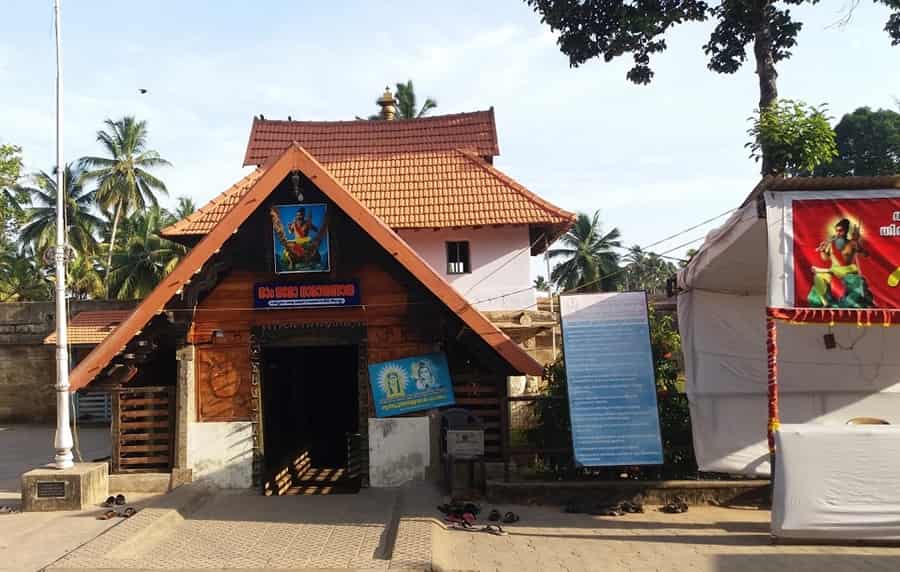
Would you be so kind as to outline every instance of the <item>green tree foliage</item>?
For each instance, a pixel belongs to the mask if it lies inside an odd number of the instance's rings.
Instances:
[[[176,221],[172,215],[157,205],[148,208],[135,214],[123,222],[123,235],[127,237],[124,246],[113,255],[110,271],[111,293],[113,297],[124,300],[142,298],[148,295],[165,276],[174,269],[186,251],[183,246],[160,237],[158,231]]]
[[[2,144],[0,147],[0,189],[4,189],[14,186],[20,175],[22,166],[21,148],[17,146],[9,144]]]
[[[638,246],[632,246],[626,256],[627,265],[623,273],[623,277],[619,287],[626,291],[644,290],[651,294],[661,294],[666,292],[666,281],[677,272],[677,266],[654,253],[645,252]]]
[[[165,184],[150,172],[150,169],[171,165],[158,152],[147,148],[147,122],[137,120],[132,116],[126,116],[116,121],[109,119],[105,120],[106,129],[97,132],[97,139],[107,156],[90,156],[82,158],[82,165],[85,169],[85,180],[97,182],[96,197],[101,207],[112,214],[112,221],[107,258],[107,272],[112,268],[112,258],[117,248],[117,230],[121,217],[158,205],[156,194],[168,194]],[[109,289],[110,277],[107,273],[105,286]]]
[[[50,300],[52,295],[52,284],[40,267],[37,258],[31,250],[27,247],[18,252],[7,250],[0,254],[0,302],[33,301],[39,301]]]
[[[655,369],[657,392],[657,399],[664,456],[664,477],[669,478],[682,478],[694,475],[697,469],[692,442],[692,431],[688,399],[680,386],[681,378],[681,340],[673,314],[654,311],[652,306],[649,311],[651,344]]]
[[[20,186],[20,190],[30,198],[31,206],[25,210],[25,220],[20,232],[21,241],[32,246],[38,257],[43,260],[47,249],[55,245],[56,241],[57,195],[55,168],[52,175],[43,171],[31,174],[29,184]],[[88,190],[82,183],[82,173],[78,167],[70,164],[65,167],[63,178],[65,194],[65,219],[67,226],[67,242],[79,253],[92,254],[98,249],[95,233],[104,222],[92,212],[94,207],[94,193]]]
[[[816,170],[816,175],[839,176],[872,176],[900,174],[900,114],[892,110],[881,109],[874,111],[867,107],[861,107],[843,117],[835,127],[837,154],[833,161],[819,166]]]
[[[193,200],[188,197],[182,196],[177,198],[177,204],[175,212],[173,214],[177,220],[181,220],[185,218],[196,211],[197,207]]]
[[[80,300],[103,298],[105,291],[102,276],[102,269],[97,256],[86,254],[77,254],[68,261],[66,280],[69,294],[72,298]]]
[[[0,215],[2,222],[0,229],[0,248],[7,246],[12,242],[24,213],[21,204],[27,200],[16,186],[21,173],[22,165],[21,148],[17,146],[3,143],[0,147]]]
[[[574,67],[600,55],[607,62],[626,54],[632,55],[634,65],[627,73],[627,78],[634,83],[647,84],[652,80],[651,56],[667,49],[666,36],[674,26],[685,23],[713,20],[716,25],[703,49],[709,57],[708,68],[718,73],[735,73],[748,58],[748,47],[752,50],[759,86],[759,109],[765,109],[778,98],[776,64],[790,57],[803,24],[794,19],[789,7],[793,5],[818,4],[818,0],[720,0],[716,3],[697,0],[525,0],[541,17],[543,22],[559,33],[558,45]],[[892,40],[892,45],[900,45],[900,3],[896,0],[873,0],[877,4],[888,6],[893,10],[884,28]],[[763,174],[769,174],[768,151],[764,149]]]
[[[395,98],[397,102],[398,114],[398,119],[415,119],[423,117],[438,106],[437,101],[431,97],[426,98],[421,107],[419,107],[415,91],[412,80],[409,80],[405,83],[397,83],[396,86]]]
[[[616,227],[605,233],[602,229],[598,210],[591,216],[580,212],[573,227],[559,239],[560,247],[549,250],[548,255],[551,260],[562,259],[551,271],[551,282],[566,290],[578,288],[580,292],[592,292],[615,289],[620,257],[615,249],[621,248],[620,233]]]
[[[549,292],[550,288],[550,284],[547,281],[543,275],[539,275],[533,282],[533,286],[537,291],[542,292]]]
[[[835,134],[830,125],[824,106],[814,107],[801,102],[784,99],[779,99],[767,108],[759,110],[756,116],[752,118],[753,124],[748,133],[752,139],[746,146],[750,148],[752,159],[761,160],[764,151],[768,155],[769,171],[763,174],[777,174],[796,175],[810,173],[819,165],[831,162],[837,153]]]

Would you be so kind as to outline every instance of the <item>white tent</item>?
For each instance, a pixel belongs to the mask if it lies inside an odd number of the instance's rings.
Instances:
[[[900,177],[826,178],[764,179],[722,227],[710,233],[702,247],[678,277],[678,316],[683,345],[695,451],[700,470],[738,474],[768,476],[770,471],[766,440],[767,392],[766,309],[773,296],[784,301],[780,268],[768,268],[770,249],[783,249],[786,224],[784,197],[801,193],[809,197],[827,191],[828,196],[858,197],[871,191],[900,193]],[[844,324],[786,325],[778,328],[778,370],[781,423],[842,424],[856,416],[880,417],[896,425],[900,423],[900,328],[866,327]],[[827,350],[822,337],[832,332],[839,347]]]

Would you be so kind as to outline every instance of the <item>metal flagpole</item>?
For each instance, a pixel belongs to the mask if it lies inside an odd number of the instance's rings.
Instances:
[[[72,452],[73,438],[70,426],[69,411],[70,395],[69,391],[68,366],[66,288],[66,231],[64,219],[65,200],[62,128],[63,111],[62,106],[62,75],[60,17],[60,0],[54,0],[57,75],[56,80],[56,160],[57,208],[55,259],[56,273],[56,345],[57,379],[56,387],[57,401],[57,421],[54,445],[56,452],[54,460],[56,468],[65,469],[74,466]]]

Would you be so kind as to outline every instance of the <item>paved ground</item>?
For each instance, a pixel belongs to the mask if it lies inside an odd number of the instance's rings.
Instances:
[[[53,448],[54,427],[41,425],[0,425],[0,504],[4,504],[11,500],[19,500],[20,475],[30,469],[52,462],[55,452]],[[78,433],[80,448],[84,460],[89,461],[110,455],[111,446],[108,427],[79,427]]]
[[[427,492],[414,489],[366,489],[357,495],[266,497],[247,491],[206,491],[195,485],[179,489],[154,506],[146,509],[54,564],[51,570],[91,569],[307,569],[430,570],[433,523],[428,520],[408,516],[410,512],[422,512],[418,494],[432,501]]]
[[[40,569],[115,525],[118,521],[99,521],[94,518],[99,509],[88,513],[72,512],[0,514],[0,570],[32,571]],[[19,508],[20,504],[20,475],[31,468],[45,464],[53,457],[52,441],[55,428],[46,426],[0,425],[0,506]],[[109,448],[108,430],[104,429],[86,428],[80,431],[82,453],[87,460],[107,455]],[[146,494],[133,500],[147,499]]]
[[[900,570],[900,548],[843,546],[773,546],[769,540],[769,512],[755,509],[734,509],[711,507],[691,507],[688,513],[675,515],[665,514],[649,507],[647,513],[617,517],[595,517],[562,513],[558,508],[511,507],[523,516],[518,524],[508,526],[509,536],[501,537],[480,533],[441,529],[435,533],[434,568],[443,572],[467,570],[491,571],[495,570],[530,571],[617,571],[766,572],[770,571],[811,572],[884,572]]]

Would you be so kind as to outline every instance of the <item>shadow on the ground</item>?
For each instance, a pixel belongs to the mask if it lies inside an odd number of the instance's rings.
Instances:
[[[900,561],[897,556],[849,554],[798,554],[737,554],[717,555],[713,556],[713,565],[712,570],[716,572],[732,572],[740,570],[820,570],[824,571],[843,570],[882,570],[886,571],[900,569]]]

